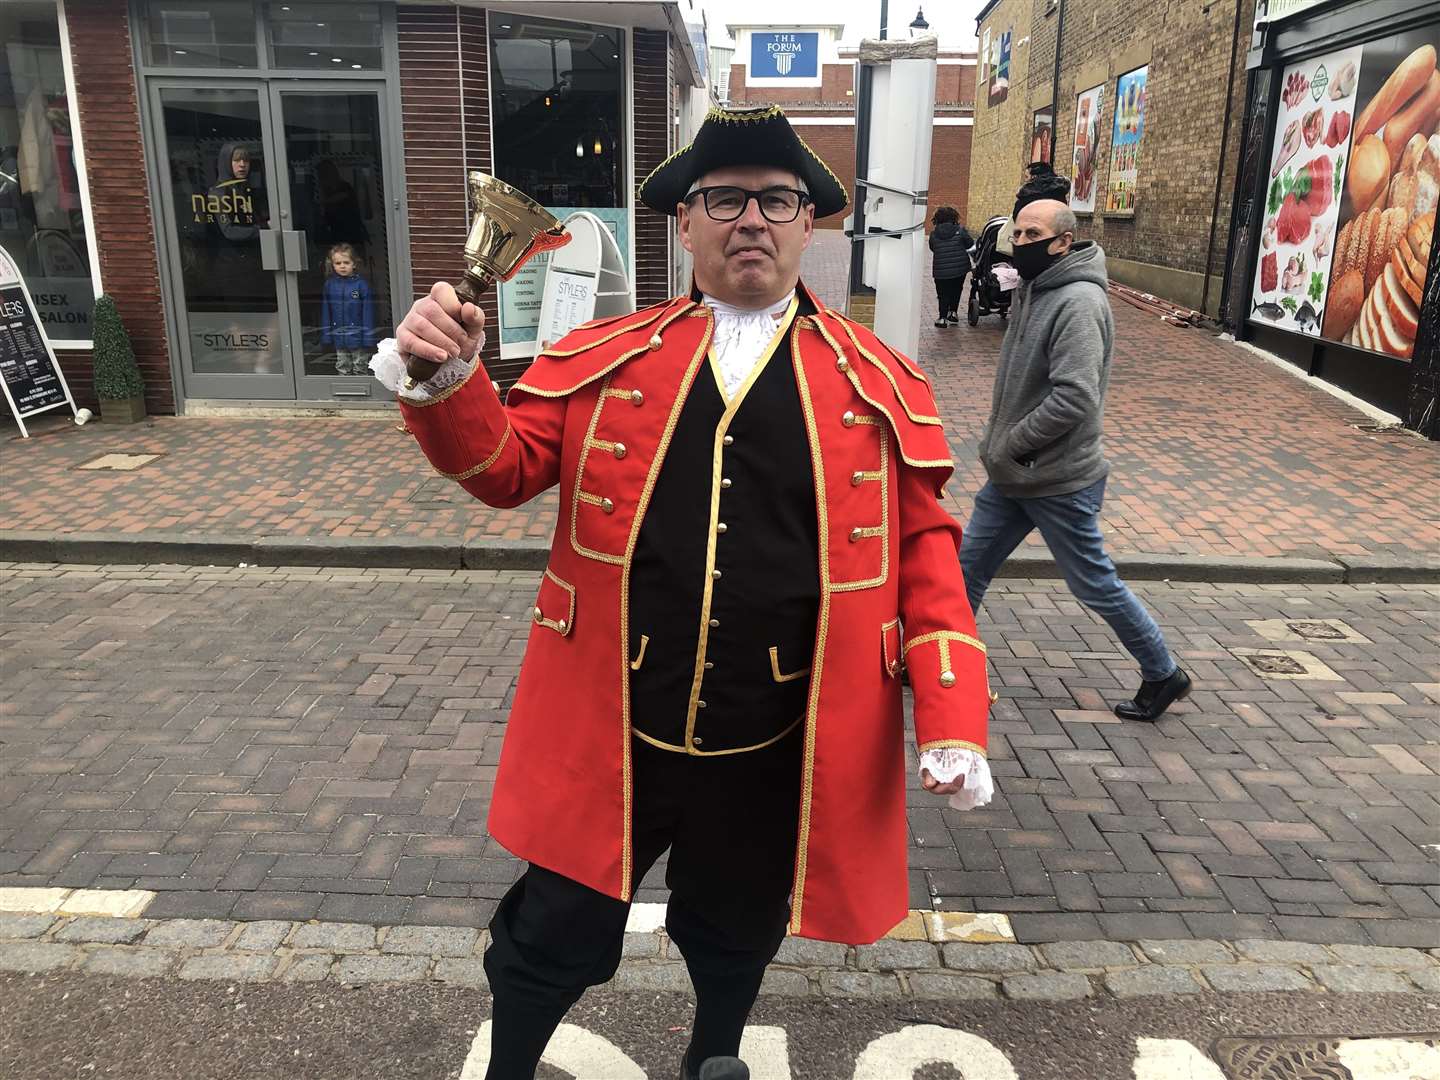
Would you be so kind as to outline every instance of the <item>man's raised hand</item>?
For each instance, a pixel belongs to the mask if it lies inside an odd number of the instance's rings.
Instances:
[[[405,358],[408,375],[418,382],[429,380],[446,360],[462,357],[469,359],[477,351],[483,332],[485,317],[480,308],[472,303],[461,303],[452,286],[445,282],[436,282],[430,289],[429,295],[415,302],[397,329],[396,338],[398,350]]]

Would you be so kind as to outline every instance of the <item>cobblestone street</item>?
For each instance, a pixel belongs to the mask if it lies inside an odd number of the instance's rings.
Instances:
[[[3,565],[0,569],[0,651],[7,694],[0,708],[0,885],[156,890],[147,915],[481,926],[520,867],[484,834],[491,786],[538,575],[525,572]],[[990,808],[953,812],[911,783],[911,907],[1010,913],[1019,941],[1282,938],[1319,943],[1433,947],[1440,905],[1435,856],[1440,837],[1435,717],[1440,695],[1440,588],[1419,586],[1239,586],[1151,583],[1136,586],[1196,679],[1196,693],[1154,727],[1117,721],[1108,705],[1134,689],[1134,664],[1059,583],[1018,580],[996,585],[981,619],[1001,700],[993,714],[990,751],[999,793]],[[663,900],[657,867],[638,899]]]

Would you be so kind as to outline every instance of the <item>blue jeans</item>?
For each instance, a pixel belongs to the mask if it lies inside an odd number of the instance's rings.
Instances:
[[[1154,619],[1120,578],[1104,547],[1098,521],[1106,482],[1104,478],[1089,487],[1066,495],[1021,499],[1005,496],[988,482],[976,495],[973,514],[964,531],[960,557],[971,608],[977,612],[992,578],[1032,529],[1038,528],[1074,596],[1105,619],[1140,665],[1143,680],[1152,681],[1167,678],[1177,666]]]

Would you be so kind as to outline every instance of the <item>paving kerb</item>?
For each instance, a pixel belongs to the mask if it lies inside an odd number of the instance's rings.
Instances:
[[[762,993],[780,996],[973,1000],[1001,997],[1047,1000],[1269,990],[1327,993],[1440,992],[1440,951],[1312,945],[1281,951],[1257,949],[1255,942],[1185,941],[983,944],[885,938],[875,945],[852,947],[790,938],[768,973]],[[486,988],[481,958],[489,942],[487,933],[448,927],[386,927],[356,923],[206,920],[149,920],[132,916],[29,916],[0,914],[0,971],[30,973],[69,970],[137,978],[168,976],[236,981],[328,981],[341,984],[432,981]],[[623,963],[613,985],[618,989],[689,991],[688,977],[673,945],[661,930],[626,933]],[[97,927],[103,920],[115,923],[113,934]]]
[[[0,561],[55,564],[115,565],[120,564],[311,566],[331,568],[410,569],[541,570],[548,564],[550,542],[539,539],[505,540],[434,540],[398,537],[245,537],[152,533],[52,533],[0,530]],[[1243,584],[1440,584],[1440,559],[1417,552],[1413,557],[1339,556],[1335,560],[1292,557],[1249,557],[1130,553],[1114,558],[1122,576],[1134,581],[1157,580]],[[1022,550],[1008,560],[998,576],[1010,579],[1057,579],[1063,576],[1048,553]]]

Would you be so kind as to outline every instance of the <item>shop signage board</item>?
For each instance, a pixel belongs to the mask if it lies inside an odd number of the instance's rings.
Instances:
[[[569,244],[553,253],[545,279],[538,323],[538,345],[542,350],[554,344],[576,327],[593,319],[627,314],[635,310],[634,296],[620,252],[609,230],[601,219],[587,212],[571,214],[564,224],[572,239]]]
[[[75,413],[75,404],[51,344],[42,327],[32,298],[15,261],[4,248],[0,248],[0,387],[23,436],[28,437],[25,418],[66,405]]]
[[[1120,75],[1117,85],[1112,128],[1105,208],[1106,214],[1134,214],[1139,162],[1146,108],[1148,66]]]
[[[751,45],[749,78],[791,80],[819,78],[819,32],[751,32],[750,39]]]
[[[533,258],[509,281],[499,284],[500,340],[503,358],[534,355],[540,335],[541,308],[545,293],[545,280],[555,252],[545,252]],[[602,223],[610,234],[623,268],[628,275],[630,211],[625,208],[583,208],[547,206],[547,210],[559,220],[566,221],[572,215],[582,212]]]
[[[1249,319],[1253,322],[1410,361],[1412,357],[1431,248],[1435,240],[1437,196],[1440,188],[1440,22],[1292,64],[1283,69]]]
[[[1099,166],[1099,140],[1105,87],[1102,83],[1077,95],[1074,136],[1072,147],[1072,185],[1069,203],[1075,213],[1093,213],[1095,209],[1097,181]]]

